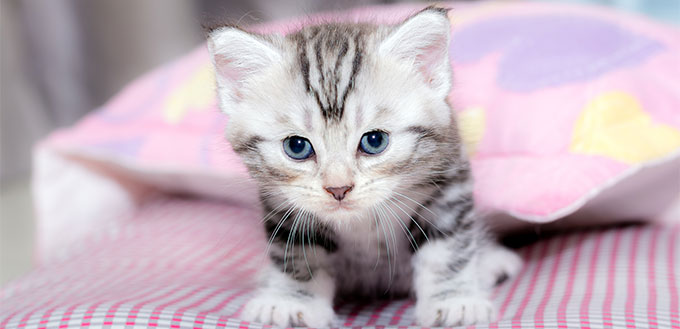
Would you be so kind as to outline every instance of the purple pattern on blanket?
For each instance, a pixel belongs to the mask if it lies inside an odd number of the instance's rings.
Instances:
[[[115,155],[128,157],[133,158],[137,157],[138,153],[145,141],[145,136],[140,136],[138,137],[122,140],[118,140],[109,142],[99,143],[89,146],[93,149],[99,152],[103,150],[108,151]]]
[[[454,62],[461,64],[477,60],[493,52],[502,52],[498,69],[497,83],[505,89],[520,92],[529,92],[540,88],[584,81],[597,77],[607,72],[639,63],[664,47],[659,42],[635,34],[617,25],[605,21],[583,16],[550,15],[518,16],[495,18],[464,27],[454,33],[450,51]]]

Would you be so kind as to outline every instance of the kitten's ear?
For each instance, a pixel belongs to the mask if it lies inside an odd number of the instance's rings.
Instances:
[[[216,72],[216,76],[220,106],[224,112],[228,112],[241,100],[243,83],[250,77],[282,59],[280,51],[268,37],[249,33],[232,26],[225,26],[210,30],[208,37],[207,44]]]
[[[437,93],[441,93],[445,98],[451,89],[451,70],[448,55],[450,27],[450,22],[448,18],[448,9],[440,8],[431,6],[412,16],[394,29],[380,45],[379,50],[382,55],[394,57],[416,67],[424,76],[426,81]]]

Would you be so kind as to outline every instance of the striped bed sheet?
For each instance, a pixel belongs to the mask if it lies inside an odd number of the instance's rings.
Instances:
[[[5,286],[0,293],[0,328],[219,328],[252,329],[271,327],[239,320],[239,311],[251,295],[257,270],[267,261],[263,254],[266,240],[259,226],[256,211],[214,201],[164,197],[147,203],[134,214],[100,231],[63,253],[60,258],[41,265],[29,274]],[[680,328],[678,309],[680,272],[679,227],[629,226],[624,227],[575,232],[542,239],[518,250],[527,263],[518,277],[505,283],[494,292],[493,299],[500,312],[500,321],[475,328]],[[413,300],[396,300],[337,305],[337,328],[413,328]]]

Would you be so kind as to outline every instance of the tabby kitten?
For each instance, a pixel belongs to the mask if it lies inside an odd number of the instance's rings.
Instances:
[[[470,172],[451,108],[446,99],[451,87],[451,71],[448,58],[449,22],[446,9],[429,7],[395,26],[360,24],[330,24],[310,26],[286,36],[253,34],[228,25],[210,30],[208,44],[217,73],[220,108],[230,116],[227,137],[259,185],[265,216],[264,222],[270,244],[268,251],[272,261],[264,273],[262,285],[242,313],[244,319],[277,325],[322,327],[333,324],[333,300],[341,297],[366,298],[416,295],[415,317],[420,326],[448,326],[493,321],[494,310],[487,293],[500,277],[512,275],[521,266],[518,256],[488,240],[474,214]]]

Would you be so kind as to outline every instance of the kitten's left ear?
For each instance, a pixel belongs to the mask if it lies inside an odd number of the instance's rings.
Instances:
[[[416,67],[423,75],[427,83],[438,93],[445,97],[449,94],[451,86],[451,70],[448,55],[450,27],[450,22],[447,15],[448,9],[440,8],[431,6],[412,16],[395,28],[379,46],[379,51],[382,55],[396,58]]]

